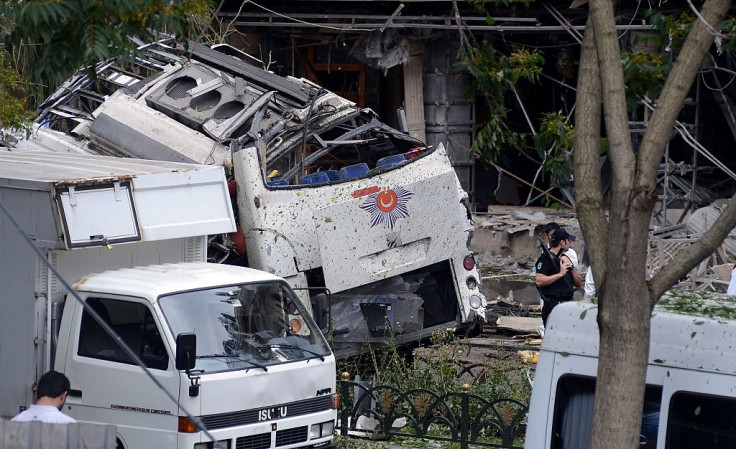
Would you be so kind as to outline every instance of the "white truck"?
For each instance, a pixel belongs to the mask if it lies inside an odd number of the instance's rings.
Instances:
[[[733,344],[736,339],[736,301],[734,297],[714,294],[708,298],[690,296],[665,295],[652,313],[652,328],[640,443],[639,447],[651,449],[688,449],[695,448],[722,449],[736,447],[736,351]],[[596,319],[596,305],[589,302],[569,302],[556,307],[550,316],[536,371],[527,424],[525,449],[583,449],[589,447],[595,385],[598,365],[599,334]]]
[[[183,449],[230,448],[293,448],[331,446],[337,406],[335,360],[327,342],[290,286],[278,276],[248,268],[206,263],[207,235],[234,231],[234,218],[222,167],[72,154],[0,151],[0,203],[8,213],[0,213],[0,360],[4,372],[0,380],[0,416],[8,419],[33,402],[33,387],[40,374],[52,368],[65,373],[72,382],[64,412],[80,421],[116,424],[118,449],[175,448]],[[177,400],[173,402],[116,341],[123,341],[164,389]],[[49,262],[48,266],[21,235],[18,226]],[[104,330],[105,325],[94,319],[95,312],[114,331],[115,339]],[[70,292],[64,284],[74,283]]]
[[[100,64],[96,81],[81,71],[44,103],[33,139],[17,143],[20,148],[41,144],[63,151],[75,151],[226,166],[228,170],[233,202],[237,207],[238,231],[210,245],[211,260],[247,265],[285,278],[312,312],[318,326],[332,332],[333,348],[339,356],[355,353],[367,342],[381,342],[393,338],[400,343],[415,341],[442,327],[477,331],[485,318],[485,301],[474,256],[468,245],[474,228],[467,199],[442,144],[435,149],[378,121],[374,113],[302,79],[281,77],[249,64],[248,57],[238,58],[194,42],[184,53],[161,43],[144,47],[137,71],[123,71],[111,64]],[[150,74],[145,78],[133,76],[133,72]]]

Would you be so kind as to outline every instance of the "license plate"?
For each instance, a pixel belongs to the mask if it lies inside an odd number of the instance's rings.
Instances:
[[[279,407],[275,407],[265,408],[258,411],[258,421],[265,421],[283,418],[287,416],[288,410],[287,406],[283,406]]]

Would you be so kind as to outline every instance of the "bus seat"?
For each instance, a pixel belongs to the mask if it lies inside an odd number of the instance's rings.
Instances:
[[[271,187],[274,186],[285,186],[289,185],[289,181],[284,179],[272,179],[267,182],[267,185]]]
[[[308,174],[304,176],[300,179],[300,184],[315,184],[326,183],[330,182],[329,176],[324,172],[315,172],[317,173]]]
[[[395,155],[384,157],[378,160],[376,166],[378,169],[385,170],[389,169],[397,165],[406,160],[405,156],[402,154]]]
[[[353,179],[361,177],[366,175],[370,173],[367,163],[360,163],[358,164],[352,165],[341,168],[339,172],[339,177],[341,180],[348,179]]]

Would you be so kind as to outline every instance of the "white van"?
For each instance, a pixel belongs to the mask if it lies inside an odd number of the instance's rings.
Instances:
[[[736,448],[736,298],[717,295],[707,299],[664,296],[653,312],[651,338],[640,444],[642,448],[675,449],[709,448],[707,449]],[[588,447],[592,420],[594,388],[598,364],[599,334],[596,319],[597,306],[589,302],[570,302],[559,305],[551,314],[537,366],[528,419],[525,449],[579,449]]]

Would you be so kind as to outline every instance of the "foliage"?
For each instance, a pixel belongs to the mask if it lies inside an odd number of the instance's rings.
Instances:
[[[669,291],[662,296],[657,304],[657,308],[672,312],[717,319],[719,318],[732,320],[736,318],[736,298],[722,293],[710,292],[698,292],[679,290],[674,289]]]
[[[500,152],[508,148],[514,148],[520,151],[528,150],[530,138],[528,133],[516,131],[509,125],[507,112],[509,108],[506,99],[506,94],[512,92],[519,80],[526,80],[533,83],[538,82],[544,62],[543,56],[538,50],[521,47],[515,48],[508,57],[491,46],[486,46],[461,53],[455,66],[457,70],[464,70],[470,73],[473,79],[466,95],[469,99],[481,94],[490,108],[489,120],[478,127],[476,137],[471,148],[471,155],[478,157],[487,162],[498,158]]]
[[[689,11],[683,11],[679,14],[675,16],[668,16],[657,10],[651,9],[645,12],[645,16],[648,23],[652,25],[660,34],[658,37],[660,45],[665,45],[669,49],[676,50],[680,48],[691,29],[695,18]]]
[[[455,69],[467,71],[473,78],[467,97],[483,96],[489,108],[488,117],[482,124],[476,125],[476,136],[470,150],[471,156],[480,158],[485,163],[499,160],[503,152],[513,150],[524,154],[535,153],[545,172],[549,174],[553,183],[569,180],[571,175],[570,151],[573,147],[574,129],[567,118],[555,112],[541,113],[540,133],[533,137],[529,132],[521,131],[520,125],[510,121],[508,111],[515,107],[514,101],[509,101],[508,96],[522,79],[530,83],[538,83],[544,62],[544,57],[538,49],[514,48],[508,57],[489,45],[475,46],[461,52]],[[639,51],[622,52],[626,91],[627,107],[631,112],[637,107],[644,96],[657,100],[671,66],[667,53]],[[650,10],[646,15],[648,23],[652,24],[657,32],[640,35],[634,45],[641,44],[644,39],[669,51],[677,52],[696,18],[686,10],[675,16],[667,16],[655,10]],[[487,13],[489,7],[506,6],[513,2],[476,0],[470,2],[479,13]],[[730,19],[725,21],[721,27],[724,33],[736,34],[736,20]],[[724,44],[724,48],[736,41],[731,39]]]
[[[88,75],[95,76],[94,66],[103,61],[117,60],[120,64],[133,60],[137,53],[137,45],[131,38],[136,37],[146,41],[154,41],[160,33],[164,33],[183,43],[192,35],[193,25],[212,16],[215,0],[170,1],[166,0],[10,0],[0,3],[0,38],[5,46],[0,51],[0,71],[0,126],[17,130],[32,118],[31,111],[66,79],[81,68],[88,68]]]
[[[161,0],[13,0],[0,3],[5,49],[15,58],[25,57],[33,61],[33,68],[27,73],[21,73],[32,81],[48,85],[50,80],[64,79],[82,67],[87,67],[90,75],[94,76],[94,67],[98,62],[114,59],[129,61],[136,56],[136,44],[129,37],[136,36],[146,41],[155,40],[159,32],[170,35],[183,42],[189,36],[190,30],[189,16],[201,12],[201,2],[188,2]]]
[[[535,146],[544,168],[551,176],[553,182],[559,182],[570,179],[572,174],[572,165],[569,163],[570,153],[574,145],[574,130],[567,117],[561,114],[551,113],[547,113],[543,115],[542,122],[539,133],[535,137]]]
[[[727,36],[728,38],[724,43],[723,41],[721,51],[733,51],[736,47],[736,39],[733,37],[736,36],[736,19],[732,18],[728,18],[722,22],[719,30],[722,34]]]
[[[433,333],[430,339],[431,350],[420,348],[414,351],[413,357],[402,353],[398,345],[391,343],[381,350],[366,348],[362,356],[343,362],[338,369],[338,375],[343,372],[349,372],[351,376],[358,375],[365,381],[373,381],[375,385],[390,385],[404,391],[421,388],[429,389],[440,395],[460,391],[463,383],[470,383],[470,392],[489,400],[504,398],[512,398],[528,404],[531,391],[524,369],[507,361],[488,361],[476,371],[472,379],[458,377],[462,364],[462,357],[468,353],[469,343],[467,339],[456,336],[452,331],[438,330]]]
[[[626,79],[626,90],[627,106],[630,111],[636,108],[645,95],[653,99],[658,98],[669,70],[669,65],[663,54],[640,51],[638,52],[622,52],[622,59],[625,81]]]
[[[494,22],[490,15],[487,14],[487,4],[491,8],[495,8],[508,7],[515,4],[520,4],[525,7],[529,7],[531,0],[466,0],[478,13],[487,15],[487,23],[491,24]]]
[[[26,110],[26,94],[25,83],[12,68],[8,67],[5,63],[4,53],[0,52],[0,142],[1,144],[5,137],[3,129],[15,132],[23,130],[27,130],[32,114]]]
[[[523,130],[525,126],[512,122],[507,112],[516,108],[516,99],[508,94],[515,94],[520,80],[536,85],[539,81],[545,61],[541,51],[519,46],[513,47],[508,56],[489,45],[479,47],[471,47],[460,53],[458,61],[455,65],[456,70],[466,70],[473,78],[466,94],[467,98],[483,97],[489,109],[486,120],[476,125],[476,133],[470,151],[470,156],[478,158],[486,165],[499,160],[503,152],[514,150],[533,161],[536,154],[545,172],[550,174],[553,182],[565,181],[571,179],[571,166],[569,159],[573,129],[560,114],[542,114],[542,129],[539,136]],[[482,10],[486,2],[476,2],[474,6]],[[558,135],[552,135],[553,130],[562,132]]]
[[[337,449],[391,449],[396,447],[396,446],[378,442],[374,442],[368,441],[361,439],[355,439],[336,435],[334,441]]]
[[[431,337],[431,348],[420,347],[413,352],[413,356],[399,353],[395,344],[390,344],[388,350],[365,352],[363,360],[351,360],[343,363],[337,371],[360,376],[362,382],[370,386],[375,405],[367,415],[381,421],[402,415],[434,418],[441,418],[427,427],[425,437],[451,438],[453,426],[455,430],[460,428],[463,414],[462,397],[470,397],[467,412],[471,420],[482,419],[487,423],[493,421],[502,426],[522,426],[516,429],[523,433],[524,418],[531,394],[530,371],[517,356],[509,353],[506,357],[485,357],[483,364],[468,365],[464,359],[469,353],[469,340],[457,337],[452,331],[434,331]],[[428,446],[411,422],[401,430],[402,435],[394,435],[390,432],[392,444],[420,447]],[[479,436],[480,440],[490,444],[502,444],[502,437],[494,426],[482,426]],[[366,441],[342,439],[336,442],[341,448],[367,447]],[[354,404],[357,399],[353,389],[349,389],[346,397],[342,399],[343,405]],[[499,418],[485,407],[496,401],[494,408],[499,414]],[[462,395],[463,384],[468,384],[470,396]],[[442,403],[434,403],[436,395],[443,397]],[[517,447],[524,444],[518,437],[514,443]],[[378,431],[373,437],[387,437]],[[453,443],[448,447],[458,447],[457,443]]]

